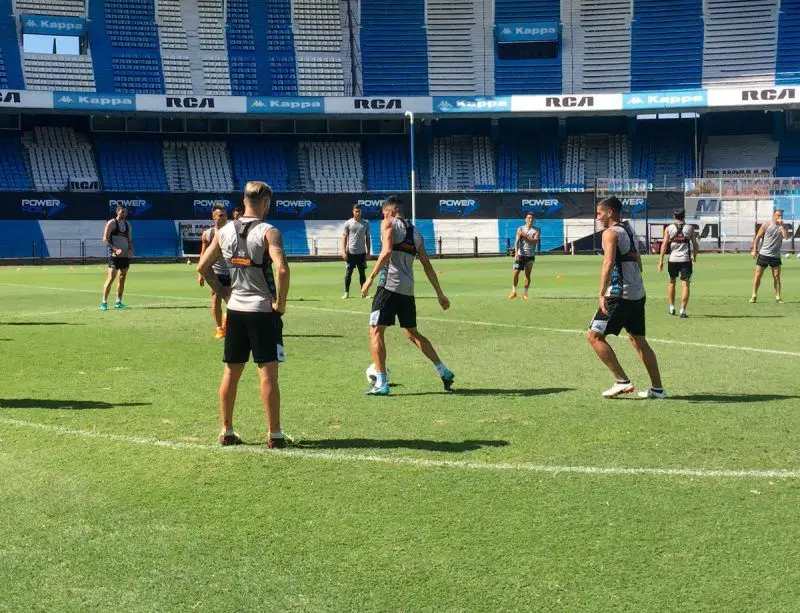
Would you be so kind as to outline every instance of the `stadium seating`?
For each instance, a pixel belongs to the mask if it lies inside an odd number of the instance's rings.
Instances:
[[[197,33],[200,49],[204,51],[223,52],[226,50],[225,30],[224,27],[225,19],[222,0],[197,0],[196,4],[198,17],[197,24]],[[189,14],[193,11],[184,11],[184,14]]]
[[[206,92],[212,95],[231,95],[232,91],[229,69],[229,62],[227,58],[223,56],[207,56],[202,59],[204,82],[204,87]],[[255,83],[253,81],[250,86],[255,87]]]
[[[363,166],[361,158],[361,146],[359,142],[300,142],[301,163],[308,165],[307,170],[301,167],[301,174],[307,174],[308,180],[305,186],[315,192],[355,192],[362,191],[364,187]]]
[[[501,60],[495,52],[495,92],[499,95],[515,93],[530,94],[561,93],[562,89],[562,57],[551,59],[512,60]],[[495,23],[536,22],[561,22],[561,0],[495,0]]]
[[[105,189],[123,191],[168,191],[168,186],[160,144],[156,141],[145,141],[109,139],[96,140],[95,146],[97,151],[102,182]]]
[[[675,0],[667,4],[660,0],[634,0],[634,8],[631,37],[631,87],[632,91],[699,88],[702,83],[703,49],[704,29],[702,17],[703,0]]]
[[[195,91],[193,87],[191,66],[189,57],[185,55],[162,56],[165,94],[190,94]]]
[[[364,95],[428,95],[428,58],[425,28],[425,0],[394,0],[388,4],[382,0],[361,0],[361,52],[363,91]]]
[[[190,191],[192,187],[191,171],[189,165],[188,154],[188,150],[184,143],[173,141],[164,141],[162,150],[165,170],[170,191]]]
[[[541,177],[541,187],[543,191],[552,191],[562,189],[563,187],[560,158],[557,145],[555,140],[543,135],[541,139],[540,173]]]
[[[367,172],[367,189],[373,191],[404,191],[409,189],[410,182],[409,161],[409,150],[406,143],[381,140],[370,141],[364,145],[363,150]]]
[[[780,8],[779,23],[779,29],[777,38],[776,61],[776,83],[793,85],[800,82],[800,0],[782,0]]]
[[[184,190],[191,190],[201,192],[229,192],[233,190],[232,172],[226,143],[215,141],[165,141],[163,150],[164,156],[164,164],[170,189],[177,191]]]
[[[13,15],[12,0],[0,0],[0,88],[22,89],[24,85],[24,80],[20,57],[20,47],[18,41],[18,30],[17,21]]]
[[[769,85],[774,83],[775,73],[778,3],[774,0],[705,0],[705,39],[703,61],[703,86],[748,85]]]
[[[24,133],[22,140],[29,161],[34,187],[40,191],[59,191],[67,188],[71,179],[98,181],[98,173],[92,148],[84,136],[67,127],[36,127],[33,132]]]
[[[295,40],[292,25],[292,13],[290,0],[266,0],[267,12],[267,50],[270,55],[270,69],[272,80],[272,89],[273,95],[286,96],[297,96],[299,87],[297,69],[297,62],[295,58]],[[341,39],[341,30],[337,34]]]
[[[567,90],[576,92],[593,91],[629,91],[631,83],[631,0],[564,0],[565,10],[569,9],[577,15],[577,23],[573,23],[571,43],[572,59],[571,65],[572,69],[571,82],[564,85]]]
[[[791,133],[780,142],[779,153],[776,164],[775,176],[782,177],[800,177],[800,137],[795,133]]]
[[[22,145],[19,137],[15,136],[4,136],[0,138],[0,190],[26,190],[31,189],[31,182],[27,172],[22,150]]]
[[[703,169],[774,169],[779,150],[779,144],[768,135],[731,135],[709,136],[704,149]]]
[[[60,90],[92,92],[96,90],[92,58],[86,55],[65,55],[24,53],[24,72],[26,89],[35,90]]]
[[[450,190],[495,189],[496,185],[493,145],[489,137],[475,136],[448,136],[433,138],[430,173],[434,189],[445,191]]]
[[[85,0],[58,0],[56,3],[51,0],[15,0],[16,12],[29,14],[53,16],[61,16],[84,17],[85,13]]]
[[[476,74],[476,57],[484,57],[485,45],[483,28],[478,28],[478,15],[482,13],[484,0],[427,0],[427,26],[429,69],[429,88],[432,95],[470,94],[485,93],[484,79]]]
[[[519,147],[514,143],[504,143],[499,146],[498,165],[498,171],[497,186],[499,190],[506,191],[515,191],[518,189],[519,175]]]
[[[290,191],[290,161],[293,157],[292,145],[280,142],[252,142],[238,141],[230,144],[230,150],[234,183],[236,189],[243,189],[247,182],[253,180],[264,180],[277,192]]]

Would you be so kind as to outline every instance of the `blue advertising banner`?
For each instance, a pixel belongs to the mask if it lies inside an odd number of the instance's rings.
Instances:
[[[682,108],[705,107],[708,101],[707,90],[689,90],[659,91],[623,94],[623,110],[652,109],[677,109]]]
[[[63,36],[82,36],[86,31],[86,23],[84,19],[75,17],[59,16],[54,17],[41,15],[23,14],[21,20],[23,33],[28,34]]]
[[[247,113],[262,114],[321,114],[325,112],[325,99],[322,97],[247,97]]]
[[[518,23],[505,23],[497,24],[497,43],[549,42],[554,42],[558,40],[559,36],[559,24],[556,22]]]
[[[478,97],[440,96],[433,98],[433,109],[435,113],[465,113],[488,112],[492,113],[505,112],[511,112],[511,96],[495,97]]]
[[[136,99],[134,95],[120,94],[105,94],[73,92],[53,91],[53,109],[95,110],[136,111]]]

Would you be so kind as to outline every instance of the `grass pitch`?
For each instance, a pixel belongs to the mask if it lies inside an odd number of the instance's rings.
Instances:
[[[418,280],[420,327],[456,374],[455,393],[445,394],[433,368],[394,328],[387,335],[394,394],[387,398],[366,398],[368,300],[341,301],[341,263],[293,263],[289,307],[285,319],[287,362],[281,369],[284,430],[304,441],[297,453],[267,452],[262,445],[265,423],[252,366],[243,377],[235,418],[237,429],[250,446],[218,449],[217,389],[222,344],[215,342],[206,296],[189,265],[134,265],[128,280],[126,312],[98,311],[104,267],[1,268],[0,278],[0,477],[5,487],[0,532],[0,610],[15,611],[670,611],[797,611],[800,600],[800,456],[800,261],[784,263],[784,305],[773,304],[771,281],[765,278],[758,305],[748,304],[753,261],[747,256],[700,256],[687,321],[666,315],[665,277],[647,258],[648,327],[670,397],[667,401],[601,400],[600,393],[612,380],[581,335],[595,309],[599,257],[542,257],[536,263],[531,301],[509,300],[511,259],[435,261],[453,308],[441,312],[421,271]],[[612,341],[639,390],[648,380],[626,339]]]

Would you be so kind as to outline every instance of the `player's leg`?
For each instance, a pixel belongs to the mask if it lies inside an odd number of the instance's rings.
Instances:
[[[358,260],[357,265],[359,276],[359,289],[363,286],[366,281],[366,255],[360,257],[359,262]]]
[[[629,333],[629,337],[640,359],[645,366],[651,381],[651,388],[646,392],[639,393],[643,397],[649,397],[662,398],[666,396],[663,388],[657,359],[655,354],[646,339],[643,335],[635,335]]]
[[[268,439],[270,447],[280,447],[284,445],[274,442],[276,441],[287,442],[281,430],[280,417],[280,392],[278,380],[278,361],[265,363],[259,363],[258,368],[260,384],[260,393],[265,412],[269,430],[268,435]]]
[[[670,315],[675,315],[675,308],[676,282],[676,278],[670,275],[668,282],[667,292],[668,296],[668,311]]]
[[[606,341],[606,336],[593,330],[587,331],[587,339],[590,345],[600,359],[612,373],[617,383],[631,382],[621,365],[613,349]]]
[[[373,395],[385,395],[389,393],[388,378],[386,368],[386,354],[385,335],[386,325],[373,325],[370,329],[370,345],[372,362],[375,366],[376,373],[376,379],[374,385],[367,393]]]
[[[239,380],[245,367],[245,363],[226,363],[219,389],[220,414],[222,423],[222,431],[219,438],[221,444],[225,445],[240,444],[241,440],[235,432],[233,428],[233,412],[238,389]]]
[[[345,292],[342,298],[344,299],[349,298],[349,295],[352,277],[355,266],[351,259],[350,253],[348,254],[346,264],[346,269],[345,273],[344,282]]]
[[[219,339],[224,338],[225,332],[223,322],[222,301],[222,297],[213,292],[212,291],[211,298],[211,306],[212,316],[216,325],[216,329],[215,338]]]
[[[681,283],[682,289],[681,294],[680,317],[685,318],[686,316],[686,310],[690,296],[690,285],[691,281],[687,278],[688,279],[682,279]]]
[[[776,298],[776,302],[781,303],[781,265],[772,267],[772,272],[775,292]]]
[[[433,363],[436,370],[443,383],[446,390],[450,390],[454,379],[455,375],[441,360],[438,354],[429,339],[420,333],[416,327],[411,328],[403,328],[404,335]]]
[[[525,276],[524,285],[523,298],[528,299],[528,294],[529,288],[531,284],[531,276],[532,270],[534,263],[532,259],[526,262],[524,270]]]
[[[124,308],[124,305],[122,301],[122,297],[124,292],[126,278],[128,273],[128,267],[124,267],[119,270],[119,273],[117,283],[116,299],[115,306],[117,308]]]
[[[613,398],[621,394],[634,392],[634,385],[622,367],[613,349],[606,340],[607,335],[617,335],[623,328],[626,315],[625,311],[626,305],[624,301],[609,297],[606,301],[607,314],[599,309],[595,313],[587,333],[587,339],[590,345],[600,359],[613,374],[615,381],[611,388],[603,392],[603,398]]]
[[[117,273],[116,268],[110,265],[108,269],[108,275],[103,287],[103,296],[101,306],[104,311],[107,304],[108,295],[110,294],[110,290],[113,283],[116,277]]]
[[[520,269],[521,268],[518,261],[515,261],[513,270],[512,285],[512,289],[508,297],[510,299],[514,299],[517,295],[517,288],[519,279]]]
[[[765,268],[757,263],[755,269],[755,274],[753,282],[753,287],[752,296],[750,302],[755,304],[757,297],[757,295],[763,274]]]

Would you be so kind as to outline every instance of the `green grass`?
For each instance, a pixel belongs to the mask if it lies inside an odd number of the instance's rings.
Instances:
[[[544,473],[533,466],[568,466],[721,470],[800,470],[800,263],[793,258],[784,265],[785,305],[773,304],[771,282],[765,280],[758,305],[747,304],[753,263],[747,256],[704,256],[697,267],[689,321],[666,315],[665,279],[647,259],[648,331],[656,350],[671,399],[659,402],[600,399],[611,378],[581,335],[594,311],[599,257],[539,258],[531,301],[508,301],[510,259],[436,261],[452,310],[441,312],[422,274],[418,274],[420,327],[456,374],[457,393],[445,394],[432,366],[394,328],[386,333],[394,390],[389,398],[366,398],[364,371],[369,362],[366,300],[341,301],[341,263],[294,263],[289,307],[285,320],[287,362],[281,369],[284,430],[303,439],[303,455],[215,447],[221,344],[214,341],[206,294],[188,265],[136,265],[130,273],[125,312],[99,312],[100,267],[0,268],[0,478],[5,485],[0,532],[0,611],[659,611],[797,611],[800,600],[800,477]],[[266,427],[251,366],[241,383],[236,428],[247,442],[260,443]],[[644,390],[647,376],[624,337],[612,341],[632,378]]]

